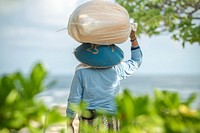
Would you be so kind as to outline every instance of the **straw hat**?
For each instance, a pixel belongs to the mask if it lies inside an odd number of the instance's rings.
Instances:
[[[83,44],[79,46],[75,49],[74,54],[78,61],[79,61],[90,66],[98,68],[105,68],[114,66],[118,64],[123,60],[124,56],[123,51],[117,46],[113,44],[114,45],[99,45],[88,43],[83,43]]]

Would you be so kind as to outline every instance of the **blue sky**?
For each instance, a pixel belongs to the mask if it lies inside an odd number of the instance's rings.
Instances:
[[[32,66],[37,62],[43,62],[51,74],[60,74],[65,75],[73,73],[78,62],[72,53],[75,47],[81,44],[73,40],[68,34],[66,30],[58,32],[55,31],[67,27],[67,22],[70,15],[77,6],[89,0],[37,0],[33,1],[29,0],[24,1],[12,2],[3,0],[5,1],[0,1],[0,74],[8,73],[18,71],[29,72]],[[171,39],[169,34],[166,33],[159,36],[150,38],[144,35],[143,35],[138,39],[143,52],[143,62],[141,68],[135,73],[140,74],[193,74],[200,75],[200,46],[197,44],[192,45],[186,44],[186,47],[183,49],[180,42],[176,42]],[[128,39],[125,43],[119,45],[124,51],[126,60],[130,58],[130,43]]]

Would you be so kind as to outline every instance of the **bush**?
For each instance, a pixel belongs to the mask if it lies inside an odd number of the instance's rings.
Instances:
[[[118,117],[121,121],[121,133],[142,133],[146,132],[151,133],[196,133],[200,132],[200,110],[190,108],[191,103],[195,100],[196,95],[194,94],[190,95],[186,101],[182,102],[179,97],[178,93],[168,92],[170,91],[165,91],[155,90],[154,95],[152,98],[147,95],[143,96],[132,96],[128,90],[125,90],[123,94],[117,97],[118,111]]]
[[[140,96],[133,96],[132,93],[125,89],[122,94],[116,97],[116,101],[118,106],[117,117],[120,121],[120,133],[200,133],[200,110],[196,109],[192,109],[190,106],[193,102],[196,96],[195,94],[190,95],[187,100],[182,103],[177,93],[166,91],[155,90],[153,98],[148,95]],[[87,125],[81,125],[81,133],[92,133],[95,131],[99,133],[103,133],[108,132],[101,128],[97,128],[97,129]],[[80,115],[84,113],[85,104],[81,103],[78,107],[72,106]],[[98,127],[102,127],[100,122]],[[101,118],[102,114],[99,114]],[[108,131],[111,132],[113,131]]]
[[[120,133],[200,133],[200,109],[193,109],[189,106],[194,102],[196,95],[194,94],[190,95],[186,100],[182,102],[179,97],[178,93],[166,91],[155,90],[153,98],[148,95],[140,96],[135,96],[130,92],[128,90],[124,90],[122,94],[116,97],[116,102],[118,106],[117,117],[120,121]],[[48,109],[41,101],[35,100],[35,95],[39,93],[45,89],[44,81],[46,77],[47,73],[42,64],[36,64],[28,76],[24,76],[19,72],[2,76],[0,79],[0,133],[16,133],[21,130],[24,129],[31,133],[38,133],[45,132],[48,127],[58,122],[63,122],[67,120],[62,115],[55,109]],[[103,128],[95,129],[86,125],[81,125],[81,133],[92,133],[96,132],[101,133],[107,132]],[[84,110],[87,104],[82,103],[78,106],[73,106],[74,110],[81,115],[83,113],[89,115],[87,111]],[[100,112],[99,116],[106,115],[102,112]],[[65,132],[61,128],[61,132]]]
[[[45,89],[44,80],[47,74],[47,73],[42,64],[36,64],[31,73],[27,76],[24,76],[19,72],[13,74],[9,74],[5,75],[0,78],[0,127],[0,133],[18,132],[20,130],[25,128],[28,132],[35,133],[40,133],[43,131],[45,131],[48,126],[56,122],[63,121],[63,117],[60,114],[56,109],[52,109],[50,110],[40,101],[35,100],[35,95],[39,93]],[[47,116],[48,114],[48,118],[47,120]]]

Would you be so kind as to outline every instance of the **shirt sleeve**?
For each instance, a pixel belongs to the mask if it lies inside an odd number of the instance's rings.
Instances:
[[[75,104],[79,104],[82,98],[82,91],[83,91],[81,71],[79,70],[78,69],[75,73],[74,77],[73,78],[70,90],[70,94],[69,95],[67,108],[66,113],[67,113],[67,117],[74,118],[75,116],[75,112],[71,109],[71,105]]]
[[[120,79],[121,80],[126,78],[134,73],[140,66],[142,62],[142,52],[139,46],[135,47],[131,47],[131,58],[130,60],[124,61],[118,65],[116,66],[115,67],[115,68]]]

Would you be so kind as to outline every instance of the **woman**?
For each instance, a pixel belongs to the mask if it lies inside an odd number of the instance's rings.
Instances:
[[[69,117],[73,120],[77,114],[69,107],[73,104],[79,104],[82,100],[88,104],[87,108],[91,113],[90,117],[79,116],[80,120],[85,123],[95,126],[95,121],[99,118],[96,114],[99,110],[103,110],[108,114],[115,117],[116,111],[115,97],[120,91],[120,80],[124,79],[129,76],[133,74],[133,72],[139,68],[141,64],[142,60],[142,53],[135,36],[135,31],[132,30],[130,35],[131,45],[131,59],[126,61],[121,62],[123,58],[123,52],[120,48],[115,45],[103,45],[87,44],[83,44],[76,48],[75,53],[74,53],[76,57],[81,63],[76,69],[74,77],[72,83],[68,100],[67,115]],[[108,118],[104,116],[102,122],[106,129],[117,131],[119,130],[119,122],[114,117]],[[72,127],[75,133],[75,128],[72,123]]]

